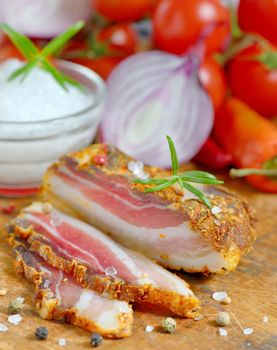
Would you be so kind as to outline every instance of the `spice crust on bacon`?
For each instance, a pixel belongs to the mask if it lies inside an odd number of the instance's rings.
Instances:
[[[74,257],[69,257],[59,251],[59,247],[54,244],[49,238],[45,236],[45,232],[39,232],[39,230],[35,229],[32,223],[28,223],[26,215],[34,210],[41,210],[42,203],[33,203],[33,205],[24,209],[18,217],[10,223],[6,230],[8,234],[11,243],[18,238],[26,241],[30,247],[31,250],[35,252],[50,265],[72,275],[83,288],[89,288],[99,293],[104,293],[115,299],[123,300],[140,304],[145,303],[159,305],[180,316],[194,317],[199,308],[199,301],[189,289],[185,281],[165,270],[161,267],[153,263],[148,259],[130,251],[122,250],[132,259],[136,259],[136,254],[138,255],[137,262],[142,263],[150,269],[153,265],[158,274],[166,276],[163,277],[170,286],[168,289],[155,286],[146,279],[145,283],[130,283],[123,280],[119,277],[107,276],[89,271],[90,266]],[[78,221],[72,218],[66,217],[74,222]],[[88,228],[89,226],[80,222],[78,223],[84,225]],[[170,285],[176,283],[176,288]],[[90,229],[96,230],[91,227]],[[106,239],[111,240],[107,237]]]
[[[26,279],[32,282],[35,286],[35,295],[34,299],[36,307],[41,317],[45,319],[50,319],[61,320],[92,332],[98,332],[106,338],[122,338],[130,336],[133,319],[133,315],[131,307],[126,303],[107,299],[90,290],[83,289],[68,275],[47,265],[37,254],[29,250],[25,244],[15,239],[10,239],[9,242],[13,247],[16,255],[15,266],[16,272],[23,274]],[[67,301],[65,295],[61,295],[64,288],[70,294]],[[117,309],[120,303],[123,304],[124,312]],[[75,301],[72,301],[74,293],[76,294]],[[52,289],[45,283],[52,284]],[[100,310],[91,310],[96,308],[102,309]],[[96,306],[100,301],[100,305]]]
[[[42,192],[45,198],[50,200],[62,210],[76,216],[108,233],[117,241],[154,259],[164,266],[175,269],[182,269],[189,272],[210,272],[221,273],[234,270],[239,262],[241,256],[249,250],[256,236],[253,215],[246,203],[235,194],[221,186],[205,185],[199,185],[214,207],[220,208],[220,212],[215,214],[202,202],[189,192],[184,193],[175,186],[152,193],[144,193],[145,189],[152,186],[133,183],[135,176],[128,168],[128,163],[133,160],[115,148],[104,144],[91,146],[81,151],[72,153],[64,157],[49,168],[45,176]],[[146,165],[142,171],[150,176],[159,178],[168,176],[166,171]],[[103,162],[99,164],[99,156]],[[103,201],[105,195],[107,199]]]

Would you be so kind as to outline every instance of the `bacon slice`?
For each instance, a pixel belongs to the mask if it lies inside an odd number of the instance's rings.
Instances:
[[[220,213],[215,214],[207,207],[190,193],[183,194],[175,188],[170,188],[154,193],[143,193],[146,186],[133,184],[134,175],[128,169],[132,160],[111,146],[101,144],[92,146],[82,151],[73,153],[64,157],[57,163],[50,167],[46,174],[43,187],[43,195],[62,210],[74,215],[108,233],[116,240],[122,244],[154,259],[164,266],[176,269],[182,269],[189,272],[206,272],[221,273],[235,269],[242,254],[248,251],[255,237],[255,232],[253,228],[253,219],[246,204],[232,193],[222,187],[210,186],[199,186],[206,194],[215,208],[220,208]],[[163,170],[146,166],[143,170],[152,177],[160,177],[165,174]]]
[[[17,240],[13,240],[13,246],[15,246],[16,258],[16,270],[21,273],[36,286],[35,301],[36,307],[41,317],[45,319],[52,319],[65,321],[72,324],[93,332],[98,332],[108,338],[119,338],[128,337],[131,333],[131,328],[133,320],[132,308],[126,302],[122,301],[108,299],[89,289],[84,289],[76,283],[72,276],[50,266],[35,253],[30,251],[23,242]]]
[[[150,303],[167,309],[181,316],[194,317],[199,303],[197,299],[189,288],[185,281],[161,267],[147,258],[139,254],[122,247],[103,233],[81,221],[68,216],[52,208],[51,212],[45,213],[45,203],[36,202],[24,209],[20,215],[9,225],[7,230],[11,238],[16,237],[24,240],[30,245],[30,249],[36,252],[50,265],[72,275],[82,287],[90,288],[99,293],[104,293],[114,298],[139,303]]]

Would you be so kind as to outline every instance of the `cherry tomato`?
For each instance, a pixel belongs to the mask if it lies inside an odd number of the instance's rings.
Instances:
[[[227,87],[225,74],[223,70],[219,64],[212,58],[206,58],[200,67],[199,73],[199,77],[200,81],[212,100],[215,112],[217,111],[221,105],[226,95]]]
[[[96,39],[102,42],[107,42],[109,51],[114,51],[122,53],[128,55],[132,54],[136,51],[138,44],[138,39],[136,34],[134,30],[130,24],[124,23],[119,23],[112,26],[103,28]]]
[[[221,50],[224,48],[228,40],[230,28],[229,11],[221,4],[219,0],[162,0],[156,8],[153,20],[153,31],[155,44],[161,49],[176,54],[182,54],[198,41],[202,35],[207,52],[209,53]]]
[[[238,11],[238,16],[240,27],[245,31],[257,33],[261,35],[266,38],[274,44],[277,45],[277,0],[240,0]]]
[[[97,73],[105,80],[106,80],[111,72],[124,58],[120,57],[113,57],[103,56],[105,57],[93,58],[75,58],[70,61],[72,61],[78,64],[83,65],[91,69]]]
[[[152,0],[93,0],[93,4],[96,10],[103,16],[110,20],[115,21],[137,20],[143,17],[146,13],[150,11],[152,7]]]
[[[232,94],[245,102],[259,113],[265,117],[273,117],[277,115],[277,69],[273,69],[271,70],[262,63],[257,60],[256,56],[261,54],[264,52],[259,44],[254,44],[244,50],[229,62],[227,69],[227,75]]]

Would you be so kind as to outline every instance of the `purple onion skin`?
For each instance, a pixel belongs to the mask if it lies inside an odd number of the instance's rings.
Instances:
[[[87,20],[92,14],[91,0],[12,0],[0,0],[0,22],[8,24],[18,31],[32,38],[41,38],[46,39],[54,37],[62,32],[77,21],[82,19]]]
[[[107,81],[108,91],[108,97],[101,127],[102,141],[115,145],[125,153],[147,164],[166,168],[170,168],[171,162],[165,136],[169,135],[174,141],[180,162],[189,161],[200,149],[210,134],[213,126],[214,114],[211,100],[200,84],[198,78],[198,68],[202,57],[192,53],[182,56],[178,56],[158,51],[148,51],[131,56],[122,62],[112,73]]]

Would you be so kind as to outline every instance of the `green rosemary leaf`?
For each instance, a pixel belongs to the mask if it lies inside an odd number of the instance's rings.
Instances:
[[[39,52],[38,50],[31,40],[27,37],[19,33],[9,26],[8,24],[4,23],[0,24],[0,30],[1,28],[4,32],[10,39],[16,47],[24,56],[28,61],[32,61],[36,56]]]
[[[47,72],[53,76],[53,77],[62,88],[66,91],[68,91],[68,89],[67,89],[63,75],[53,66],[46,60],[44,60],[40,63],[42,64],[42,68]]]
[[[174,179],[166,181],[166,182],[157,186],[153,187],[150,188],[144,191],[145,193],[149,193],[159,191],[169,187],[175,184],[178,180],[178,178],[174,178]]]
[[[179,164],[177,155],[176,150],[174,144],[172,140],[169,136],[166,136],[169,146],[170,150],[172,166],[172,169],[173,175],[176,175],[179,169]]]
[[[206,196],[205,196],[203,192],[199,190],[190,184],[184,181],[183,182],[183,187],[187,189],[189,191],[194,194],[210,208],[212,208],[212,206],[210,202]]]
[[[84,21],[79,21],[75,23],[61,34],[59,35],[51,41],[45,46],[41,52],[41,56],[46,57],[52,55],[62,48],[67,42],[81,30],[84,26]]]
[[[80,89],[82,91],[84,91],[84,87],[78,82],[70,77],[61,73],[62,78],[63,76],[64,81],[73,86]]]
[[[29,71],[33,69],[33,67],[36,63],[33,61],[30,62],[17,69],[9,76],[8,81],[11,81],[22,75],[23,75],[22,81],[23,80],[24,80],[29,72]]]
[[[222,184],[225,182],[215,179],[217,180],[206,178],[202,178],[198,177],[188,176],[182,175],[181,178],[183,181],[194,182],[192,183],[208,184],[212,184],[217,185]]]
[[[191,176],[196,177],[207,178],[217,180],[216,176],[213,175],[213,174],[203,171],[194,170],[192,171],[186,171],[180,175],[184,176],[182,175],[187,176]]]
[[[154,178],[146,179],[140,179],[138,178],[133,181],[134,183],[143,184],[154,184],[158,185],[163,184],[166,182],[168,182],[168,179],[158,179]]]
[[[66,83],[79,88],[82,89],[82,86],[78,82],[71,78],[61,73],[49,62],[46,57],[51,55],[61,48],[69,40],[84,26],[84,21],[78,21],[69,28],[63,33],[54,39],[40,52],[29,38],[20,33],[16,31],[7,24],[0,24],[0,29],[2,29],[18,49],[24,56],[27,59],[28,63],[22,67],[13,72],[9,78],[10,81],[22,75],[21,81],[23,81],[30,72],[34,67],[40,65],[46,72],[50,73],[60,86],[66,91],[67,91]]]
[[[183,182],[182,181],[181,177],[178,177],[178,182],[182,190],[184,190]]]

